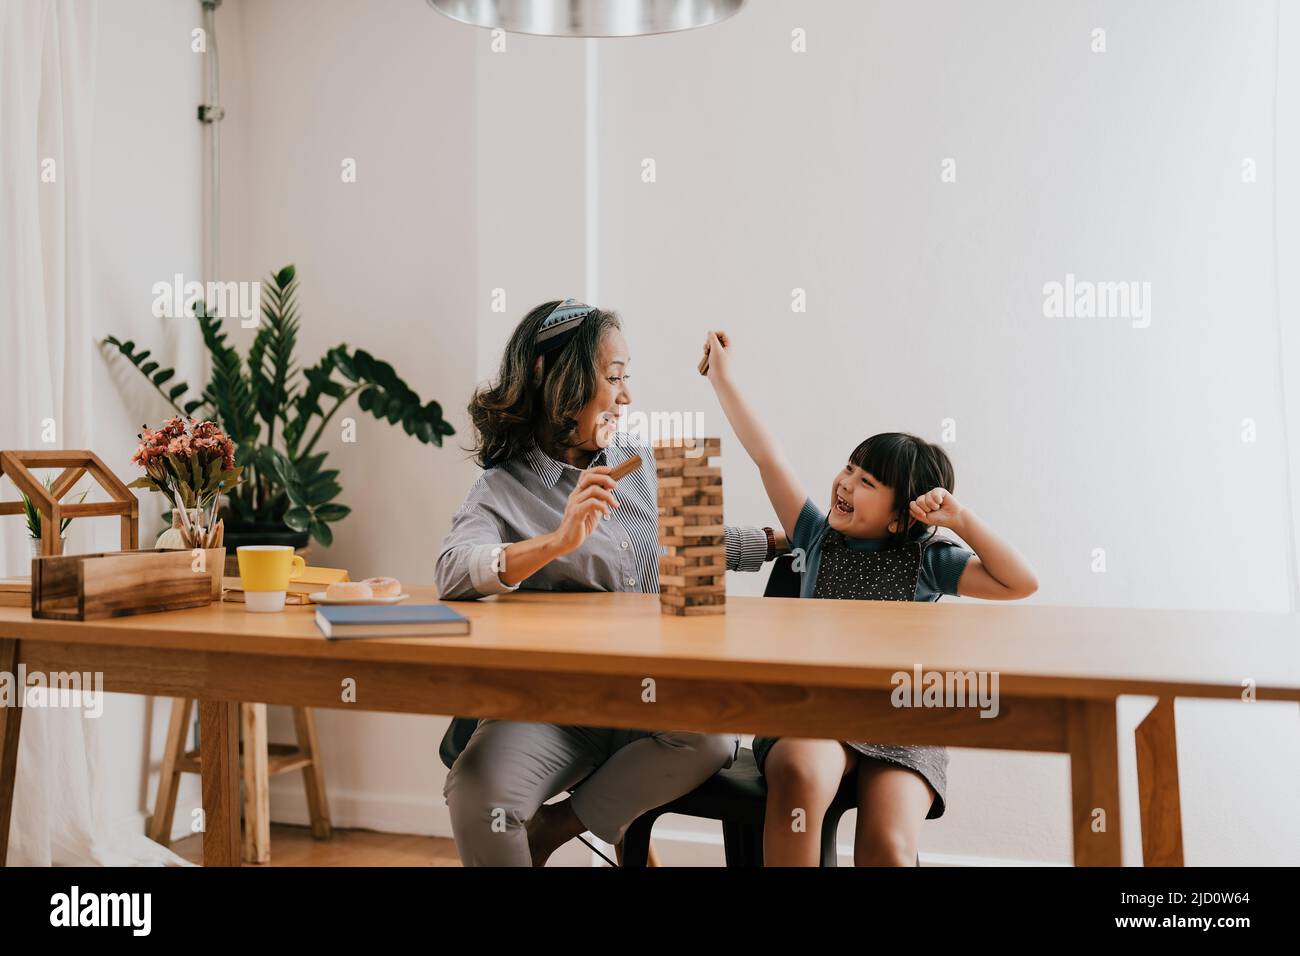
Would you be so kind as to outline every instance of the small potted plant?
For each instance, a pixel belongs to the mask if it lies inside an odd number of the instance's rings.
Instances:
[[[157,540],[157,548],[216,548],[222,546],[223,526],[217,514],[221,495],[238,486],[242,469],[234,464],[235,444],[215,422],[173,417],[156,430],[143,426],[139,445],[131,460],[145,469],[145,474],[128,485],[133,488],[145,488],[162,493],[171,504],[173,526]]]
[[[30,541],[32,557],[42,557],[43,517],[35,503],[24,493],[20,493]],[[61,540],[66,540],[66,530],[72,519],[67,517],[60,520],[59,535]],[[51,491],[54,483],[53,478],[47,477],[42,482],[46,489]],[[88,492],[82,492],[77,502],[83,502]],[[61,553],[65,550],[60,546]]]

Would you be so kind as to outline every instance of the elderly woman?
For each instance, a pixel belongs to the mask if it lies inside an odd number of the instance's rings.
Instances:
[[[485,470],[454,517],[437,559],[435,580],[444,599],[472,599],[517,589],[658,592],[656,479],[652,455],[616,488],[609,471],[638,452],[634,443],[618,431],[619,408],[630,403],[628,349],[616,314],[569,300],[545,303],[528,314],[511,335],[496,383],[477,392],[468,407],[477,436],[476,459]],[[445,788],[457,847],[464,865],[543,865],[556,848],[587,830],[614,844],[637,816],[693,789],[735,759],[737,735],[611,729],[483,719],[448,775]],[[725,529],[728,568],[756,571],[770,555],[772,539],[766,529]],[[552,796],[577,786],[570,799],[546,805]]]

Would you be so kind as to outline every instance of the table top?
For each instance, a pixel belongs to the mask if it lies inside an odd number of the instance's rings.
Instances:
[[[866,688],[892,688],[898,671],[997,671],[1002,695],[1097,698],[1121,693],[1239,698],[1245,681],[1253,682],[1257,699],[1300,700],[1300,617],[1291,614],[952,603],[846,601],[729,597],[726,614],[688,618],[662,615],[656,595],[590,592],[517,592],[476,602],[454,602],[452,606],[472,621],[470,636],[327,641],[314,626],[314,606],[288,607],[280,614],[254,614],[229,601],[200,608],[86,622],[33,620],[27,609],[0,607],[0,638],[56,642],[496,668]],[[413,602],[437,602],[433,588],[410,587]]]

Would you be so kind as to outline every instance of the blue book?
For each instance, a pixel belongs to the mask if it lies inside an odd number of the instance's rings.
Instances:
[[[316,612],[316,624],[327,639],[378,637],[428,636],[464,635],[470,632],[470,621],[446,605],[440,604],[410,605],[319,605]]]

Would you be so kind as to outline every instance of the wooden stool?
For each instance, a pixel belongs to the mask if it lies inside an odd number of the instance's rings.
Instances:
[[[270,859],[269,777],[302,769],[313,835],[317,839],[329,839],[332,833],[323,774],[312,712],[304,707],[293,707],[297,745],[268,743],[266,705],[262,703],[240,703],[241,737],[240,750],[243,779],[244,821],[242,858],[247,863],[267,863]],[[195,700],[174,697],[154,812],[148,823],[148,837],[164,845],[169,845],[181,773],[200,773],[201,759],[198,750],[183,751]]]

